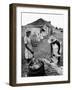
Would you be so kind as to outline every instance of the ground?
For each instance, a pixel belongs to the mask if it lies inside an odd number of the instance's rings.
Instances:
[[[46,76],[47,76],[51,75],[49,76],[54,75],[59,75],[63,73],[60,71],[62,71],[63,61],[63,53],[61,53],[62,57],[61,55],[60,67],[58,67],[58,66],[51,63],[50,62],[51,59],[50,58],[51,54],[50,49],[50,44],[48,42],[48,37],[46,37],[38,43],[38,47],[35,47],[34,50],[34,57],[37,58],[44,58],[49,62],[45,62],[44,60],[44,64]],[[22,59],[23,61],[22,65],[23,63],[22,68],[22,76],[24,77],[26,74],[28,69],[25,59]],[[59,32],[55,33],[54,32],[54,36],[56,36],[56,37],[59,41],[63,42],[63,33],[61,32],[57,33]],[[23,47],[22,50],[24,49]],[[23,55],[24,55],[24,54],[23,53]]]

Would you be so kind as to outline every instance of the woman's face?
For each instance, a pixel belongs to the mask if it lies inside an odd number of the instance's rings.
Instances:
[[[55,39],[51,39],[51,42],[55,41],[53,40]]]
[[[51,43],[52,43],[56,40],[55,37],[51,36],[50,38],[49,36],[48,42]]]
[[[32,32],[26,32],[27,37],[29,37],[31,33]]]
[[[50,39],[49,37],[48,42],[50,43],[54,42],[54,39]]]

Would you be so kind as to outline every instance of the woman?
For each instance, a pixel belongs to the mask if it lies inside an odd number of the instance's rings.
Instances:
[[[46,30],[42,29],[40,31],[40,39],[43,39],[45,35],[45,31]]]
[[[61,47],[60,46],[60,42],[53,36],[51,36],[48,41],[50,43],[51,47],[51,53],[52,61],[58,64],[60,63],[60,55],[61,57],[60,52]]]
[[[31,41],[30,36],[31,38],[31,31],[27,31],[25,37],[24,38],[25,50],[25,58],[29,64],[29,62],[30,62],[34,55],[34,53],[32,49]]]

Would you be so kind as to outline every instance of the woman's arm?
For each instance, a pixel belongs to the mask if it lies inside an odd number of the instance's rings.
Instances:
[[[29,48],[27,42],[28,44],[28,40],[26,36],[24,38],[25,47],[33,54],[34,52]]]
[[[25,47],[33,54],[35,53],[29,48],[27,44],[25,44]]]

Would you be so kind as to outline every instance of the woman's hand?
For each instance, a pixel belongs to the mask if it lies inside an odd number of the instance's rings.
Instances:
[[[31,51],[32,54],[35,54],[33,53],[35,52]]]

